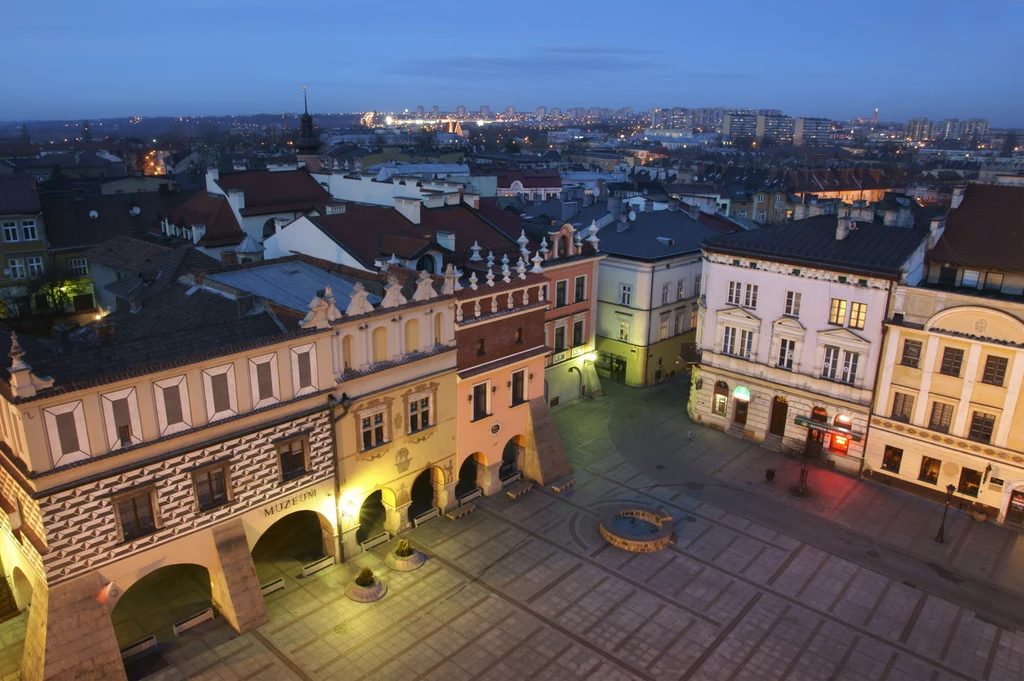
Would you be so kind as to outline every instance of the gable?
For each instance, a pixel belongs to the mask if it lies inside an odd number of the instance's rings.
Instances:
[[[760,318],[752,314],[745,309],[737,307],[731,307],[716,311],[719,319],[749,322],[761,322]]]

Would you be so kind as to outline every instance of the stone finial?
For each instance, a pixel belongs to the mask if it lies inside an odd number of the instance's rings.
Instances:
[[[400,264],[400,262],[395,253],[393,253],[390,259],[387,261],[389,266],[392,266]]]
[[[521,255],[516,265],[516,269],[519,279],[526,279],[526,273],[527,269],[524,260],[524,259]]]
[[[356,282],[353,287],[353,290],[350,296],[350,302],[345,312],[347,316],[354,316],[368,313],[373,311],[373,307],[368,298],[368,294],[361,282]]]
[[[480,255],[481,248],[476,240],[471,247],[472,254],[469,261],[480,261],[483,259]]]
[[[417,287],[413,297],[413,301],[423,301],[432,299],[437,297],[437,293],[433,287],[433,281],[431,276],[425,271],[421,271],[416,282]]]
[[[508,264],[508,259],[506,255],[502,260],[502,268],[501,270],[502,278],[505,283],[509,283],[510,279],[510,272]]]
[[[581,233],[578,229],[574,234],[574,246],[577,251],[577,253],[582,246],[582,240]]]
[[[474,303],[474,317],[480,317],[482,313],[482,309],[480,299],[477,299]]]
[[[595,251],[599,251],[599,240],[597,235],[599,230],[596,224],[596,221],[592,221],[592,225],[588,229],[589,235],[586,239],[587,242],[591,244]]]
[[[16,332],[12,330],[11,335],[11,345],[10,356],[12,360],[12,364],[10,369],[11,373],[19,371],[30,370],[31,368],[23,359],[25,354],[19,343]]]
[[[529,288],[524,289],[522,294],[523,298],[523,305],[527,307],[530,303]]]
[[[538,273],[542,274],[543,270],[541,266],[541,262],[543,262],[543,257],[540,255],[541,251],[538,251],[532,259],[533,265],[532,269],[529,271],[532,273]]]
[[[526,248],[528,243],[528,239],[525,234],[525,230],[521,230],[521,236],[515,241],[519,246],[521,250]]]
[[[539,252],[546,255],[549,251],[548,245],[546,237],[543,237],[540,246]]]
[[[508,257],[507,253],[502,255],[503,256],[500,262],[501,262],[503,266],[507,266],[510,261]]]
[[[454,290],[459,291],[464,288],[461,283],[461,279],[463,275],[463,271],[456,268],[455,273],[455,279]]]
[[[24,352],[20,345],[16,333],[12,330],[11,337],[11,346],[10,355],[12,362],[10,370],[10,384],[15,395],[19,397],[32,397],[37,394],[37,390],[52,387],[54,383],[53,378],[37,376],[33,373],[31,367],[24,359]]]
[[[402,287],[398,279],[395,275],[389,275],[387,284],[385,287],[385,295],[381,305],[385,308],[397,307],[406,304],[407,300],[401,291]]]
[[[461,323],[463,320],[464,316],[463,310],[461,305],[455,305],[456,313],[456,322]]]
[[[492,251],[488,251],[487,261],[488,267],[489,267],[493,266],[495,258],[495,257]]]
[[[326,328],[332,323],[342,318],[342,314],[335,305],[335,301],[331,287],[327,286],[322,295],[317,295],[310,301],[307,314],[299,323],[302,328]]]
[[[450,295],[454,293],[457,282],[457,277],[455,273],[455,269],[453,264],[449,263],[446,268],[444,274],[444,282],[442,286],[442,295]]]
[[[493,287],[494,285],[494,280],[495,276],[491,268],[489,266],[486,277],[488,286]]]
[[[472,272],[469,280],[470,282],[470,288],[473,290],[477,290],[478,286],[478,280],[476,272]]]

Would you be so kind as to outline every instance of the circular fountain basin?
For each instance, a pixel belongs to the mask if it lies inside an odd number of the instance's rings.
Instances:
[[[635,505],[619,505],[610,508],[603,513],[599,525],[600,534],[609,544],[627,551],[640,553],[658,551],[673,543],[675,538],[673,531],[672,516],[662,509]]]

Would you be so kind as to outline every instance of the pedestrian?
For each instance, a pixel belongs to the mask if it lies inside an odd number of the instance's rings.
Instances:
[[[688,429],[687,436],[688,442],[692,442],[692,429]]]

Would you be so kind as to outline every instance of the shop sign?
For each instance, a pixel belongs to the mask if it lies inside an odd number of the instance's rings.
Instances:
[[[317,491],[314,487],[313,489],[303,491],[287,499],[282,500],[263,509],[264,516],[268,517],[285,510],[296,506],[317,496]]]
[[[750,402],[750,393],[748,388],[744,386],[737,386],[733,392],[733,397],[737,400]]]
[[[863,436],[848,429],[811,420],[805,417],[799,416],[794,419],[794,425],[803,427],[823,433],[838,436],[842,438],[848,438],[855,442],[860,442]]]

